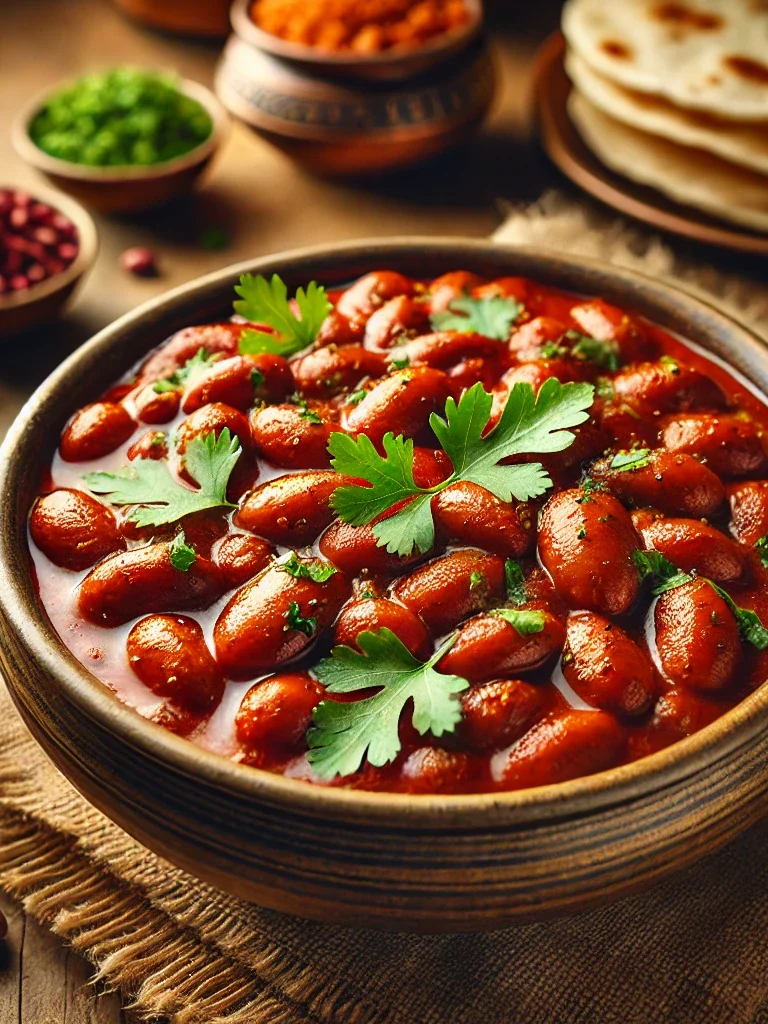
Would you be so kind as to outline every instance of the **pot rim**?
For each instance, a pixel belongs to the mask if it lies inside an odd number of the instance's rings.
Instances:
[[[431,829],[490,826],[576,816],[596,809],[636,799],[680,782],[753,743],[768,723],[768,685],[761,686],[730,711],[694,735],[629,764],[570,781],[522,790],[461,795],[413,795],[327,787],[289,778],[227,760],[143,718],[108,689],[67,650],[39,604],[30,579],[14,569],[14,560],[28,560],[28,550],[19,551],[11,516],[4,516],[0,524],[0,611],[36,662],[55,678],[68,698],[96,722],[147,756],[187,776],[259,801],[316,816],[378,820]],[[0,493],[13,494],[25,467],[11,457],[30,442],[27,437],[45,429],[46,404],[98,354],[119,347],[124,331],[194,305],[202,306],[211,293],[241,274],[290,270],[290,265],[317,261],[319,278],[345,260],[370,270],[424,251],[434,260],[500,263],[508,258],[511,272],[521,272],[514,262],[545,260],[548,268],[537,273],[554,281],[568,272],[603,275],[613,284],[631,289],[649,305],[657,305],[657,315],[688,316],[703,321],[703,329],[752,365],[761,363],[768,375],[768,352],[755,334],[698,296],[638,272],[579,256],[569,256],[538,246],[514,246],[457,237],[405,237],[365,239],[306,247],[239,262],[199,278],[152,299],[114,321],[68,357],[37,389],[17,416],[0,448]],[[580,291],[569,284],[564,290]]]

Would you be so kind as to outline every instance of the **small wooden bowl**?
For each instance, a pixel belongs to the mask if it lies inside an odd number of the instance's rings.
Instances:
[[[113,0],[114,4],[132,18],[154,29],[184,35],[217,38],[227,37],[229,26],[229,0]]]
[[[74,196],[88,206],[102,213],[126,213],[146,209],[167,201],[191,189],[200,175],[207,167],[228,132],[227,114],[211,91],[193,80],[181,79],[178,84],[180,90],[203,106],[211,118],[213,125],[211,135],[198,146],[177,158],[150,166],[95,167],[62,160],[43,152],[32,140],[29,133],[31,122],[47,98],[62,88],[61,84],[38,95],[21,110],[12,127],[12,142],[18,154],[29,164],[41,172],[58,187]]]
[[[89,272],[95,261],[98,249],[98,236],[93,220],[82,206],[62,193],[36,185],[31,191],[36,199],[40,199],[65,215],[75,224],[78,234],[78,253],[75,259],[64,271],[36,284],[25,290],[0,295],[0,339],[55,320],[61,313],[84,276]]]
[[[348,243],[255,259],[189,283],[121,318],[72,355],[35,393],[12,427],[0,453],[0,492],[7,497],[0,528],[0,661],[12,695],[27,725],[57,765],[88,799],[151,850],[213,884],[261,905],[317,919],[400,930],[455,931],[492,928],[569,912],[618,899],[696,861],[739,834],[768,809],[768,684],[697,734],[643,760],[586,778],[525,791],[466,796],[411,796],[319,787],[227,761],[149,722],[124,705],[68,652],[37,602],[27,540],[27,515],[66,419],[176,329],[227,314],[241,272],[280,273],[291,290],[313,278],[336,287],[371,269],[386,267],[422,277],[461,267],[487,276],[522,275],[579,293],[603,296],[681,334],[728,361],[763,391],[768,390],[768,352],[751,333],[702,301],[641,275],[584,258],[460,239],[418,238]]]
[[[231,24],[236,35],[246,43],[258,50],[288,62],[300,73],[332,77],[354,78],[382,82],[391,82],[410,78],[454,57],[467,48],[481,31],[483,20],[482,0],[463,0],[469,16],[466,23],[455,30],[435,37],[421,46],[413,48],[401,47],[365,55],[348,51],[328,51],[304,44],[289,41],[262,29],[252,19],[249,12],[254,0],[235,0],[230,11]]]
[[[478,39],[463,52],[416,82],[379,84],[336,78],[313,77],[303,68],[257,48],[235,35],[230,37],[216,71],[215,89],[224,106],[235,116],[294,158],[316,172],[337,175],[350,175],[391,170],[424,160],[467,138],[479,127],[492,101],[495,88],[495,70],[484,40]]]

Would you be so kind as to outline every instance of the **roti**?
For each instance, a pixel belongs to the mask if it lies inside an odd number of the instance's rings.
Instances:
[[[768,121],[768,4],[763,0],[608,0],[568,0],[563,11],[563,30],[570,46],[596,71],[625,88],[662,96],[679,106],[737,120]]]
[[[607,115],[574,89],[568,100],[569,114],[585,142],[600,160],[612,170],[640,184],[653,187],[675,201],[701,210],[709,214],[754,230],[768,233],[768,178],[732,164],[702,150],[686,147],[628,126]]]
[[[663,98],[623,88],[596,72],[575,51],[568,51],[566,58],[566,71],[579,92],[604,113],[625,124],[683,145],[702,149],[721,157],[727,161],[768,175],[768,124],[759,126],[754,122],[740,122],[717,119],[705,114],[683,110]]]

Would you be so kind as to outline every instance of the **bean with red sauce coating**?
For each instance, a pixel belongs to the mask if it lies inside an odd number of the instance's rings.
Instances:
[[[129,665],[138,678],[155,694],[167,698],[177,705],[196,714],[210,713],[220,702],[224,689],[224,679],[206,644],[202,629],[196,621],[186,616],[164,614],[147,616],[133,626],[128,636],[126,646]]]
[[[60,442],[60,454],[65,461],[72,462],[92,461],[109,454],[130,438],[137,425],[124,405],[110,402],[97,402],[86,406],[73,417],[65,429]]]
[[[109,554],[125,549],[125,539],[120,535],[115,517],[111,509],[91,496],[79,490],[62,488],[51,492],[38,499],[33,508],[30,518],[30,533],[35,544],[55,565],[78,571],[89,568]]]
[[[666,514],[705,518],[715,515],[721,508],[725,499],[725,490],[720,480],[710,468],[691,455],[660,449],[648,452],[647,461],[634,467],[619,469],[610,468],[614,457],[610,455],[593,463],[588,474],[624,503],[633,506],[651,506]]]

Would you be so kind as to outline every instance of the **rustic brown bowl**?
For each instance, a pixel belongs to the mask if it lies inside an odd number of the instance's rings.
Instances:
[[[391,82],[408,79],[423,73],[438,64],[454,58],[472,42],[481,30],[483,22],[483,0],[464,0],[469,19],[455,30],[437,36],[418,47],[396,47],[377,53],[363,55],[350,51],[330,51],[284,39],[259,27],[249,15],[253,0],[234,0],[230,13],[231,24],[235,34],[251,47],[294,65],[298,71],[326,77],[354,78],[377,82]]]
[[[61,84],[35,97],[21,110],[12,127],[12,142],[18,154],[59,188],[69,193],[86,205],[102,213],[128,213],[150,208],[191,190],[228,134],[228,118],[226,112],[211,91],[195,81],[183,79],[178,84],[179,89],[202,105],[211,118],[213,125],[210,136],[192,150],[173,159],[148,166],[96,167],[62,160],[46,153],[33,142],[29,133],[31,122],[47,98],[62,88]]]
[[[752,334],[705,303],[649,278],[601,263],[544,251],[453,239],[419,238],[348,243],[262,258],[231,267],[181,287],[119,319],[70,357],[36,392],[11,429],[0,455],[0,488],[6,503],[0,527],[0,636],[3,668],[14,700],[36,738],[67,777],[93,803],[146,846],[203,879],[256,903],[313,918],[392,929],[446,931],[485,929],[572,911],[617,899],[690,864],[734,837],[766,811],[768,798],[768,685],[694,736],[644,760],[583,779],[526,791],[466,796],[407,796],[317,787],[230,762],[173,735],[124,706],[68,652],[37,603],[27,544],[27,514],[66,419],[174,330],[227,313],[241,272],[280,272],[291,289],[313,278],[337,286],[373,268],[387,267],[423,277],[462,267],[486,275],[524,275],[580,293],[601,295],[682,334],[731,363],[763,391],[768,391],[768,353]]]
[[[54,321],[63,311],[83,278],[91,269],[95,261],[98,249],[98,236],[93,220],[85,209],[71,198],[56,190],[35,186],[32,191],[35,199],[40,199],[65,215],[75,224],[78,234],[78,254],[72,263],[63,271],[22,291],[0,294],[0,339],[22,331]]]
[[[229,0],[113,0],[114,4],[132,18],[160,31],[191,36],[222,38],[227,35],[229,27]]]

